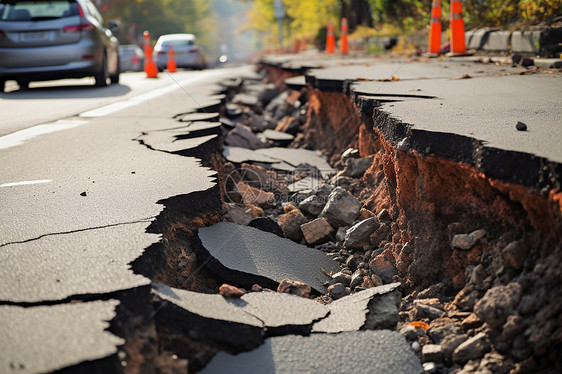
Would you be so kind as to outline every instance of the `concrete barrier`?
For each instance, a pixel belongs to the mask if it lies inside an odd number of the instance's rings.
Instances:
[[[465,32],[465,41],[467,49],[483,50],[488,40],[491,33],[497,31],[494,29],[484,28],[486,29],[482,29],[472,30]]]
[[[512,52],[517,53],[529,53],[538,54],[540,49],[540,41],[541,31],[516,31],[512,33],[511,44],[511,48]]]
[[[509,49],[511,38],[511,32],[507,31],[497,31],[493,32],[489,32],[487,40],[483,47],[483,50],[488,51],[498,52],[500,51],[505,52],[509,51]]]

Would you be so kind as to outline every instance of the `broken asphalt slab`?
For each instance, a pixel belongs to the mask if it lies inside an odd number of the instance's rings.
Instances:
[[[369,329],[393,328],[399,319],[397,305],[401,297],[396,290],[400,283],[396,283],[364,290],[350,296],[344,297],[328,305],[324,305],[314,300],[284,293],[268,292],[256,292],[248,293],[239,298],[226,298],[217,294],[205,294],[173,288],[153,282],[153,294],[157,296],[158,323],[171,331],[179,329],[190,336],[203,340],[211,340],[238,350],[255,347],[263,341],[264,337],[294,334],[299,335],[309,335],[311,331],[317,333],[336,333]],[[261,328],[261,333],[255,328]]]
[[[562,80],[546,75],[530,75],[526,76],[479,77],[471,79],[453,80],[446,79],[391,82],[393,83],[363,82],[352,85],[352,91],[357,94],[367,94],[376,90],[382,94],[406,94],[414,90],[439,97],[436,99],[385,104],[381,109],[403,123],[411,124],[415,129],[437,132],[458,134],[472,137],[486,143],[486,147],[494,147],[500,149],[532,153],[562,163],[562,126],[560,122],[562,115],[562,97],[560,93],[560,84]],[[515,126],[519,121],[526,123],[530,129],[525,132],[516,131]]]
[[[257,162],[271,164],[279,162],[279,159],[272,157],[259,153],[254,150],[246,148],[240,147],[224,146],[223,155],[228,161],[236,164],[246,162]]]
[[[350,332],[338,334],[313,334],[307,337],[299,336],[286,336],[267,339],[263,345],[253,351],[234,355],[223,352],[219,352],[213,359],[201,372],[205,374],[218,373],[259,373],[263,374],[296,373],[312,372],[317,373],[335,373],[417,374],[423,371],[420,362],[403,336],[396,332],[385,330]]]
[[[114,300],[49,306],[41,306],[26,308],[15,306],[0,306],[0,353],[0,372],[8,374],[13,373],[28,373],[49,372],[68,367],[87,361],[106,360],[110,361],[103,366],[107,370],[112,367],[114,371],[121,366],[117,356],[118,347],[124,344],[124,340],[113,335],[107,330],[109,323],[116,315],[115,309],[120,302]]]
[[[318,151],[314,151],[303,149],[272,147],[274,148],[264,148],[256,150],[257,153],[282,161],[296,167],[302,164],[307,164],[317,168],[320,172],[322,177],[326,177],[336,172],[335,171],[326,160]]]
[[[433,155],[467,163],[475,167],[489,177],[538,189],[560,185],[562,179],[561,116],[562,100],[559,90],[562,74],[555,71],[539,71],[538,75],[520,66],[489,64],[472,57],[468,59],[456,58],[441,60],[391,60],[384,58],[357,59],[353,61],[334,57],[324,60],[317,69],[308,69],[305,73],[307,83],[318,91],[343,93],[355,102],[368,126],[374,126],[396,148],[415,151],[423,155]],[[306,55],[265,56],[263,64],[282,69],[298,60],[321,61],[322,56],[312,54]],[[527,124],[527,131],[516,131],[518,121]]]
[[[201,243],[196,243],[196,249],[202,261],[207,262],[207,267],[223,279],[249,288],[252,284],[256,283],[266,287],[276,289],[278,283],[287,278],[292,280],[306,283],[318,292],[324,290],[323,283],[330,279],[325,272],[339,271],[339,264],[331,259],[322,252],[296,243],[290,240],[253,228],[226,222],[222,222],[215,225],[200,229],[198,235]]]
[[[60,235],[46,236],[30,242],[9,245],[0,249],[0,260],[3,269],[0,273],[0,302],[29,304],[63,300],[79,295],[102,295],[149,285],[150,280],[140,275],[134,274],[129,264],[142,255],[145,249],[159,240],[159,236],[152,234],[137,235],[144,232],[151,222],[146,221]]]
[[[263,340],[263,322],[245,311],[234,303],[232,299],[226,299],[219,295],[206,294],[177,289],[154,283],[153,288],[153,294],[157,297],[155,306],[158,311],[155,316],[158,325],[162,326],[170,331],[176,332],[180,331],[196,340],[213,342],[233,351],[241,351],[251,349],[259,345]]]
[[[0,160],[3,165],[21,165],[26,171],[27,178],[49,180],[49,183],[20,187],[2,188],[2,204],[14,205],[10,219],[0,221],[0,252],[9,244],[28,242],[44,236],[80,231],[147,220],[157,216],[164,208],[156,202],[165,198],[211,189],[215,184],[215,172],[203,167],[198,159],[151,150],[131,140],[147,129],[147,122],[131,120],[130,126],[115,126],[103,118],[89,120],[89,124],[34,139],[33,144],[26,144],[1,154]],[[1,183],[17,181],[22,177],[15,168],[5,169],[0,178]],[[146,235],[142,230],[137,235]]]
[[[370,288],[339,299],[334,301],[328,305],[330,312],[328,317],[317,322],[313,327],[312,333],[337,333],[349,331],[357,331],[361,329],[369,329],[394,328],[398,320],[398,304],[400,300],[399,292],[395,292],[401,283],[393,283],[377,287]]]
[[[202,340],[210,340],[239,351],[256,347],[263,342],[264,336],[273,336],[285,334],[297,334],[308,335],[316,321],[326,317],[329,312],[329,308],[313,300],[283,293],[269,292],[260,292],[247,294],[238,299],[229,299],[217,294],[205,294],[184,290],[171,288],[160,284],[153,284],[153,292],[162,302],[156,307],[159,311],[156,316],[158,323],[171,331],[176,330],[181,330],[189,336]]]
[[[412,100],[384,104],[373,111],[374,124],[392,144],[405,150],[411,149],[425,155],[432,154],[461,161],[474,166],[490,177],[538,188],[559,183],[562,173],[562,124],[559,120],[562,116],[562,98],[558,93],[561,80],[551,76],[543,75],[490,77],[458,80],[427,80],[386,83],[361,82],[352,86],[353,92],[362,94],[376,89],[381,93],[405,94],[415,88],[436,95],[440,98],[429,100]],[[528,131],[516,131],[517,122],[523,122],[528,126]]]
[[[181,153],[182,151],[195,150],[205,144],[214,140],[218,140],[218,135],[215,134],[198,137],[182,139],[178,139],[178,137],[172,133],[168,132],[154,132],[144,135],[138,138],[141,143],[154,150],[170,153]],[[214,148],[218,150],[218,146]]]

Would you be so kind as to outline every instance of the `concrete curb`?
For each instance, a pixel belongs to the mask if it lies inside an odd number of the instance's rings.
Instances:
[[[562,27],[553,28],[549,27],[540,30],[532,30],[504,31],[493,28],[487,28],[471,30],[465,32],[465,40],[467,50],[472,50],[508,54],[513,53],[554,58],[559,58],[562,54],[562,48],[559,43],[562,43]],[[405,37],[407,44],[411,43],[417,48],[423,50],[427,50],[427,33],[422,32]],[[376,37],[369,39],[369,44],[382,49],[389,44],[391,37]],[[442,44],[448,41],[446,32],[442,32]]]

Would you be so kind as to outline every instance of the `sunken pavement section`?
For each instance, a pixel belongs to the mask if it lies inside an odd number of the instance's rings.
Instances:
[[[0,293],[1,340],[0,371],[10,373],[61,372],[178,372],[231,373],[358,372],[393,373],[446,372],[526,372],[561,369],[562,325],[557,317],[562,309],[559,265],[561,257],[561,73],[465,59],[396,61],[356,58],[333,58],[310,54],[264,57],[256,72],[245,67],[198,86],[197,92],[118,113],[128,126],[114,134],[107,118],[85,128],[88,158],[81,165],[83,179],[96,179],[84,192],[73,180],[58,195],[47,190],[32,197],[8,196],[25,204],[47,204],[44,217],[28,217],[28,225],[39,222],[34,236],[23,238],[17,228],[22,222],[2,222]],[[56,223],[49,219],[48,208],[85,209],[92,214],[78,220],[64,213]],[[48,147],[40,137],[37,147]]]

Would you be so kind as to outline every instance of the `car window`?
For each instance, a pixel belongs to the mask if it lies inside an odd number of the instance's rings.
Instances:
[[[48,20],[74,16],[80,15],[79,14],[78,6],[76,2],[66,0],[52,1],[33,1],[3,2],[0,5],[0,21],[33,21]]]
[[[172,47],[185,46],[191,46],[195,44],[194,41],[194,40],[189,39],[191,40],[168,40],[163,42],[162,45],[164,47],[170,46],[171,45]]]

